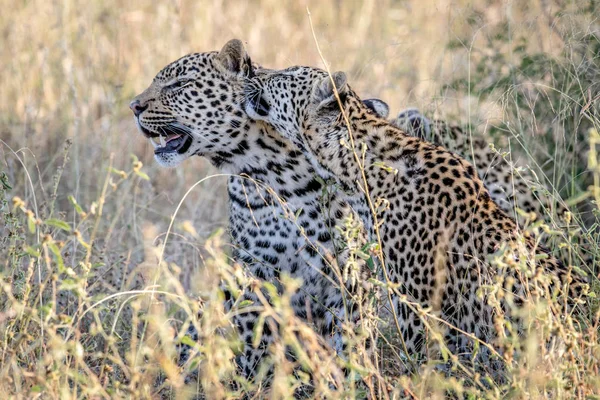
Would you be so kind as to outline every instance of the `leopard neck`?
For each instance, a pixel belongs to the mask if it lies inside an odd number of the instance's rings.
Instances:
[[[336,178],[349,187],[356,187],[357,181],[362,187],[365,176],[370,187],[374,187],[376,181],[380,181],[382,175],[393,173],[392,165],[405,154],[415,148],[415,139],[390,124],[385,120],[374,116],[363,104],[361,100],[354,96],[347,99],[345,109],[351,129],[352,135],[351,139],[344,117],[340,116],[336,122],[328,126],[320,127],[316,125],[308,126],[304,133],[307,144],[319,164],[332,173]]]
[[[231,146],[226,150],[214,151],[209,154],[204,154],[214,166],[227,173],[242,176],[247,182],[256,181],[263,188],[269,188],[283,198],[288,199],[294,196],[301,197],[308,195],[318,188],[315,182],[316,172],[306,155],[290,142],[279,134],[267,123],[247,119],[242,121],[238,129],[234,131],[227,131],[231,140]]]

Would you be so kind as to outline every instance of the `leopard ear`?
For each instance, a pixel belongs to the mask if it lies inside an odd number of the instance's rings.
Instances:
[[[252,77],[254,74],[254,70],[252,61],[247,53],[243,44],[239,39],[232,39],[225,44],[219,53],[216,58],[217,61],[227,72],[247,77]]]
[[[332,74],[331,77],[326,77],[322,79],[313,92],[313,100],[321,107],[330,105],[337,102],[334,92],[334,88],[333,83],[334,83],[341,100],[344,100],[348,91],[347,78],[344,72],[339,71]]]
[[[389,115],[389,108],[388,104],[383,101],[379,99],[366,99],[362,101],[374,114],[383,119],[387,119]]]
[[[416,108],[407,108],[399,113],[396,119],[391,123],[412,136],[416,136],[427,140],[431,140],[431,128],[432,122],[427,118]]]

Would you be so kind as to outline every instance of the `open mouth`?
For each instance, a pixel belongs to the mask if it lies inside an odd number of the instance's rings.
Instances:
[[[192,139],[189,128],[178,123],[173,123],[158,128],[158,133],[150,131],[146,129],[142,129],[145,134],[150,140],[155,149],[153,154],[162,154],[176,152],[180,154],[186,152],[191,145]]]

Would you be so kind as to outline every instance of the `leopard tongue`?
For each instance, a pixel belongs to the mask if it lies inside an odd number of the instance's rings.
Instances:
[[[165,147],[169,141],[171,141],[180,137],[182,135],[178,134],[170,134],[166,136],[167,137],[161,135],[158,137],[159,141],[159,146],[161,147]]]
[[[166,139],[166,140],[165,144],[172,140],[176,139],[182,136],[179,134],[169,134]]]

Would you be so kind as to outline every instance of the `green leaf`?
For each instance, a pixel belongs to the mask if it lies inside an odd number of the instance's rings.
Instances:
[[[52,218],[48,219],[44,222],[47,225],[67,231],[71,232],[71,229],[68,223],[64,221],[58,219]]]
[[[373,258],[374,257],[370,257],[366,262],[367,267],[369,268],[371,272],[375,272],[375,264]]]
[[[374,259],[370,252],[378,249],[378,244],[375,242],[369,242],[362,246],[359,252],[357,252],[357,256],[362,259],[366,261],[367,266],[373,273],[375,270],[375,264]]]
[[[191,338],[190,336],[185,335],[180,339],[180,343],[194,348],[198,346],[198,343]]]
[[[399,174],[398,173],[398,170],[394,168],[389,166],[382,162],[374,162],[372,165],[376,167],[378,167],[390,173],[392,173],[395,175]]]
[[[251,300],[244,300],[240,302],[238,306],[238,309],[241,309],[252,305],[255,303]]]
[[[65,271],[65,267],[63,259],[60,250],[56,244],[57,243],[50,243],[49,242],[48,247],[54,255],[56,259],[59,273],[63,273]]]
[[[188,371],[193,371],[197,369],[200,362],[201,361],[199,357],[196,357],[190,362]]]
[[[75,280],[68,278],[70,279],[64,279],[59,286],[60,291],[61,290],[75,290],[79,288],[80,286]]]
[[[576,272],[581,276],[587,277],[588,275],[588,273],[578,266],[574,265],[572,267],[574,272]]]
[[[49,302],[40,307],[39,310],[42,316],[45,318],[52,315],[53,314],[52,310],[52,306],[53,306],[52,302]]]
[[[31,246],[27,246],[24,250],[26,254],[27,254],[33,257],[39,257],[40,255],[40,254],[39,250]]]
[[[0,183],[3,189],[4,190],[8,191],[12,189],[12,188],[8,180],[8,176],[3,172],[4,173],[0,174]]]
[[[115,174],[119,176],[124,179],[127,178],[128,175],[127,172],[112,167],[108,169],[110,172]]]
[[[75,198],[71,195],[70,196],[69,194],[68,199],[75,209],[78,214],[83,214],[84,212],[80,205],[77,202]]]
[[[149,176],[145,173],[140,170],[136,170],[135,173],[141,178],[148,181],[150,180]]]
[[[244,345],[242,341],[237,338],[232,337],[228,339],[227,343],[229,347],[233,352],[234,354],[239,355],[243,353],[244,349]]]
[[[253,348],[257,349],[263,336],[263,332],[265,321],[265,316],[264,314],[260,314],[254,325],[253,336],[252,344]]]
[[[276,287],[273,283],[269,282],[263,282],[263,288],[268,292],[270,296],[275,297],[279,296],[278,295],[278,291]]]
[[[27,223],[29,231],[29,232],[33,234],[36,231],[35,222],[34,218],[30,217],[29,216]]]
[[[79,243],[87,249],[91,248],[90,247],[90,244],[86,243],[83,239],[81,235],[80,234],[76,236]]]

